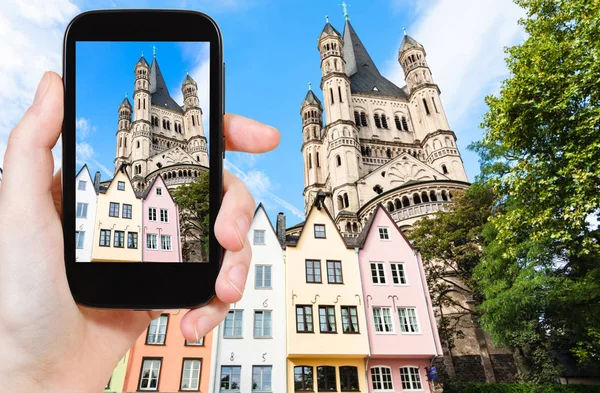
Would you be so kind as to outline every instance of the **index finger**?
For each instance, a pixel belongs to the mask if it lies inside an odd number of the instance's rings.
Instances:
[[[262,153],[270,151],[278,146],[280,139],[280,134],[278,130],[272,127],[268,126],[256,121],[242,116],[231,114],[224,115],[224,132],[226,140],[226,149],[230,151],[246,152],[251,153]]]

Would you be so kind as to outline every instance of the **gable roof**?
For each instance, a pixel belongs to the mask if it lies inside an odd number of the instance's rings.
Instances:
[[[380,210],[384,213],[392,225],[399,233],[404,240],[413,251],[418,250],[410,242],[406,236],[401,229],[397,226],[395,221],[386,209],[385,209],[380,202],[375,209],[372,215],[365,224],[362,231],[356,241],[356,246],[362,249],[364,247],[367,238],[370,233],[372,225],[376,217]]]
[[[150,71],[150,82],[151,104],[172,110],[179,113],[183,113],[183,109],[176,103],[170,95],[157,61],[156,57],[154,57]]]
[[[404,90],[393,83],[381,75],[375,64],[348,19],[346,21],[343,38],[344,42],[344,51],[343,55],[346,63],[346,74],[350,77],[351,85],[351,93],[363,93],[402,98],[408,97]]]
[[[156,175],[158,176],[155,176],[151,184],[141,193],[139,197],[142,199],[146,199],[150,192],[153,188],[158,179],[160,178],[162,184],[166,190],[167,193],[175,205],[177,205],[177,204],[165,183],[164,180],[160,174]]]
[[[322,106],[321,102],[311,89],[309,89],[302,103],[301,107],[303,107],[306,105],[316,105],[320,108],[322,108]]]
[[[107,185],[105,187],[101,187],[98,193],[101,194],[105,194],[112,185],[113,182],[117,176],[119,172],[124,174],[127,179],[130,186],[135,196],[135,197],[139,199],[139,194],[135,191],[131,182],[131,179],[126,169],[126,165],[124,162],[116,173],[114,174],[112,179],[102,182],[102,183]]]
[[[262,203],[261,201],[257,206],[256,208],[253,216],[253,220],[257,215],[260,209],[263,212],[275,236],[278,240],[278,242],[282,248],[286,245],[285,244],[281,244],[278,237],[277,232],[270,219]]]
[[[411,47],[417,46],[418,47],[424,47],[413,38],[408,35],[404,35],[404,37],[401,43],[399,50],[400,53],[407,49]]]
[[[85,163],[76,175],[76,179],[84,170],[87,172],[88,177],[93,184],[93,182],[88,166]],[[2,172],[1,167],[0,169],[0,175]]]
[[[321,36],[324,34],[329,35],[336,35],[341,38],[341,34],[328,22],[327,22],[322,31]]]

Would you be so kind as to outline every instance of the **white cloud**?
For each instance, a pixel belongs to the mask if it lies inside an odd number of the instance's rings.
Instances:
[[[503,48],[516,44],[523,39],[524,33],[517,23],[519,18],[524,16],[524,11],[510,0],[427,0],[427,7],[419,6],[415,23],[407,28],[408,33],[425,47],[428,62],[435,80],[442,92],[442,100],[451,125],[456,126],[469,112],[472,107],[483,102],[484,95],[498,92],[499,82],[508,75],[504,60]],[[400,32],[398,43],[384,73],[387,77],[400,86],[405,84],[403,72],[397,60],[397,51],[402,37]],[[407,1],[395,0],[393,6]]]
[[[271,191],[272,187],[269,177],[262,171],[255,169],[245,172],[229,160],[227,158],[224,162],[225,168],[231,171],[239,177],[246,185],[252,194],[256,202],[262,202],[266,205],[271,202],[287,210],[295,216],[303,220],[305,219],[303,212],[290,203],[280,198]]]
[[[95,133],[96,129],[96,127],[91,124],[90,120],[82,117],[76,120],[76,134],[77,140],[85,140],[90,134]]]

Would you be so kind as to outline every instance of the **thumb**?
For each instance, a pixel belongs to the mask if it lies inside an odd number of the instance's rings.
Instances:
[[[61,131],[63,116],[63,91],[62,80],[56,73],[46,72],[39,83],[32,106],[27,111],[19,123],[10,134],[4,159],[4,174],[2,188],[2,193],[9,205],[26,195],[30,198],[37,198],[51,195],[52,177],[54,164],[51,150],[56,143]]]

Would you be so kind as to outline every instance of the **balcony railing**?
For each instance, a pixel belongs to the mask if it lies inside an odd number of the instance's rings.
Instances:
[[[447,201],[441,202],[435,202],[423,203],[396,210],[390,213],[396,222],[419,216],[431,214],[440,211],[446,211],[451,202]]]

